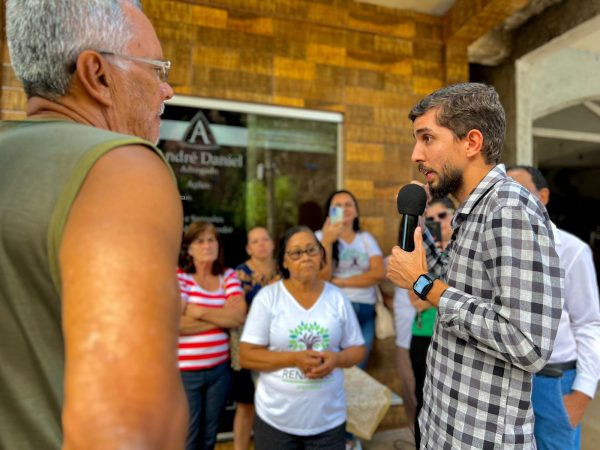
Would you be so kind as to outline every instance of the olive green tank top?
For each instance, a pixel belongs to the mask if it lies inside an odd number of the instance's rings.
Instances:
[[[0,122],[0,449],[59,449],[62,443],[61,414],[63,399],[64,352],[61,325],[61,302],[58,257],[63,231],[71,205],[92,165],[104,154],[117,147],[134,144],[147,146],[163,158],[162,153],[150,143],[136,137],[123,135],[79,124],[60,121],[21,121],[17,122]]]

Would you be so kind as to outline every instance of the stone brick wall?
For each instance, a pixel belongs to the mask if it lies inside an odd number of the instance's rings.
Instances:
[[[25,117],[26,98],[20,83],[16,78],[10,64],[10,60],[5,35],[5,5],[3,1],[0,10],[0,58],[2,65],[0,73],[1,79],[0,102],[0,119],[21,119]]]
[[[350,1],[224,0],[191,2],[151,1],[145,3],[145,10],[155,25],[167,57],[174,61],[173,85],[177,93],[191,95],[340,112],[344,114],[344,132],[343,185],[359,198],[363,225],[376,236],[384,249],[388,250],[394,243],[398,221],[394,212],[394,196],[400,186],[414,176],[410,158],[412,141],[410,123],[406,117],[408,110],[421,97],[446,83],[446,69],[442,19],[409,12],[376,7]]]
[[[144,9],[154,24],[163,46],[165,57],[173,61],[171,82],[177,94],[333,111],[344,113],[343,138],[343,185],[359,198],[363,225],[377,237],[385,253],[395,242],[399,220],[395,211],[395,194],[400,187],[416,176],[410,157],[413,141],[407,113],[411,106],[426,94],[444,85],[468,79],[467,45],[522,4],[524,0],[459,0],[443,18],[344,0],[192,0],[184,1],[144,0]],[[25,97],[11,69],[4,36],[2,31],[2,80],[0,118],[24,118]]]
[[[471,67],[471,76],[474,81],[479,81],[494,85],[499,94],[507,115],[507,131],[505,147],[503,154],[503,161],[510,165],[517,163],[517,132],[515,63],[518,59],[592,18],[600,14],[600,0],[571,0],[567,2],[561,2],[548,8],[540,14],[532,18],[512,32],[512,52],[508,59],[499,65],[490,67],[475,65]]]

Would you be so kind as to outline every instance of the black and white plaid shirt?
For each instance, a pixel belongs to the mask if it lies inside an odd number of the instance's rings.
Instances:
[[[432,271],[450,286],[441,296],[435,330],[427,359],[427,374],[424,389],[424,403],[419,419],[422,436],[421,449],[534,449],[533,428],[534,418],[530,403],[532,375],[543,367],[550,355],[562,310],[563,296],[563,276],[555,250],[550,220],[544,207],[525,189],[508,177],[503,166],[499,165],[490,171],[456,212],[453,222],[454,234],[445,254],[439,255],[432,241],[426,237],[428,262]]]

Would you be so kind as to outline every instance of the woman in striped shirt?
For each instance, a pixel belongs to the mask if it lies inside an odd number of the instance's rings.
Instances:
[[[223,250],[218,232],[212,224],[198,220],[189,226],[183,238],[179,262],[178,277],[182,299],[185,304],[180,323],[179,354],[179,365],[190,408],[190,423],[185,450],[214,449],[220,414],[225,406],[231,383],[231,370],[229,362],[229,346],[227,329],[238,327],[244,322],[246,307],[240,282],[233,270],[224,267],[223,258]]]

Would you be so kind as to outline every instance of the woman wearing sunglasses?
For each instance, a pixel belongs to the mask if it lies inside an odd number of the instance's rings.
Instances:
[[[343,368],[353,366],[361,360],[365,353],[361,331],[349,301],[337,287],[320,279],[318,275],[324,264],[325,251],[308,227],[294,227],[284,234],[279,247],[277,261],[283,280],[263,288],[254,299],[243,332],[240,347],[241,363],[243,367],[260,372],[255,395],[256,412],[254,441],[256,450],[314,449],[321,448],[344,450],[345,446],[346,403],[343,386]]]
[[[442,251],[446,248],[451,238],[453,230],[451,224],[454,213],[454,205],[451,199],[447,197],[442,197],[431,200],[425,212],[426,222],[433,222],[438,223],[441,231],[439,238],[442,238],[437,241]]]

